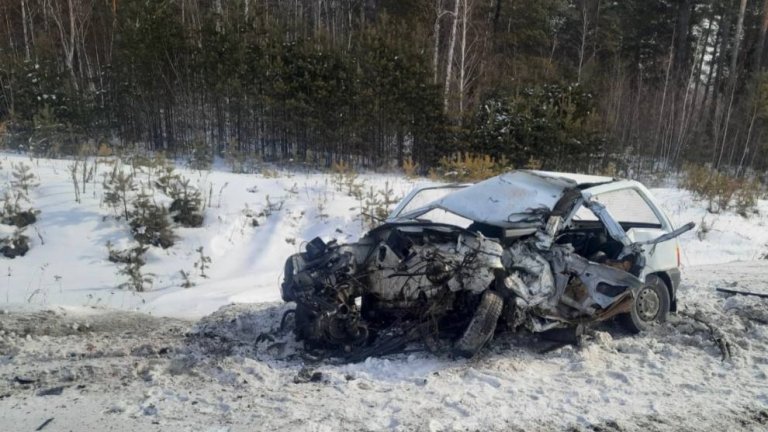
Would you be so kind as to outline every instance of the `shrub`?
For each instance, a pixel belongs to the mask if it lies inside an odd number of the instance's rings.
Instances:
[[[364,192],[364,181],[357,182],[358,175],[355,171],[349,164],[342,160],[334,163],[331,168],[332,174],[332,181],[336,186],[336,190],[340,192],[346,189],[346,194],[360,201],[362,199]]]
[[[154,184],[163,192],[173,200],[169,208],[173,221],[187,227],[200,227],[204,221],[202,195],[198,188],[193,186],[189,180],[174,172],[172,167],[165,167]]]
[[[18,256],[24,256],[29,250],[29,238],[25,235],[21,229],[17,229],[10,237],[0,239],[0,254],[8,258],[12,259]]]
[[[31,189],[39,186],[35,176],[30,166],[23,163],[19,163],[17,164],[12,164],[12,179],[10,183],[12,188],[21,190],[27,197],[30,190]]]
[[[136,190],[136,186],[134,180],[133,175],[125,173],[116,163],[112,171],[104,174],[104,180],[102,184],[104,191],[103,202],[113,209],[117,213],[122,212],[126,220],[130,217],[128,205],[130,193]]]
[[[746,217],[751,214],[757,213],[757,206],[758,200],[761,194],[761,183],[755,178],[748,180],[743,180],[741,183],[740,188],[736,190],[733,206],[737,213],[744,217]]]
[[[718,213],[729,209],[732,199],[736,192],[741,186],[739,180],[730,177],[725,174],[717,172],[710,177],[710,182],[707,188],[709,203],[708,210],[713,213]]]
[[[173,200],[169,208],[173,221],[187,227],[198,227],[202,226],[204,219],[202,211],[202,199],[201,194],[198,189],[189,186],[189,181],[186,180],[179,183],[179,187],[173,189],[170,196]]]
[[[227,163],[233,173],[244,173],[249,172],[249,166],[247,153],[237,148],[236,143],[230,142],[224,154]]]
[[[414,162],[410,156],[403,160],[402,168],[404,173],[408,178],[412,178],[416,177],[416,174],[419,168],[419,164]]]
[[[382,220],[385,220],[396,203],[400,201],[401,197],[396,197],[388,181],[387,180],[383,189],[376,190],[371,186],[368,191],[361,200],[360,209],[360,216],[363,223],[363,228],[371,229],[380,224]]]
[[[460,181],[480,181],[499,174],[509,169],[509,164],[507,159],[503,157],[498,160],[488,155],[472,154],[467,152],[465,153],[456,153],[452,155],[441,158],[437,169],[430,174],[445,179]]]
[[[203,246],[201,246],[195,250],[199,253],[198,261],[194,263],[194,267],[200,271],[200,276],[203,278],[208,278],[208,276],[205,272],[210,266],[212,261],[210,257],[205,255],[204,252]]]
[[[111,262],[121,264],[132,264],[138,262],[144,263],[142,256],[146,251],[148,247],[140,245],[126,250],[117,250],[113,249],[111,242],[107,242],[108,256],[108,260]]]
[[[163,206],[155,203],[149,198],[151,197],[143,192],[136,197],[133,206],[133,210],[130,216],[129,222],[134,239],[138,241],[141,245],[151,245],[160,247],[166,249],[174,244],[175,236],[171,228],[170,216],[168,210]]]
[[[129,288],[135,291],[140,292],[146,291],[147,285],[151,286],[154,275],[145,273],[141,270],[145,262],[141,254],[144,253],[137,249],[131,249],[129,253],[133,255],[123,267],[118,270],[118,274],[128,277],[128,281],[122,284],[121,287]]]
[[[141,292],[145,291],[147,285],[151,285],[154,275],[142,273],[142,267],[146,264],[143,255],[148,250],[147,246],[141,245],[123,250],[117,250],[113,249],[111,242],[107,242],[108,256],[108,261],[124,265],[118,269],[118,275],[128,276],[128,281],[120,285],[120,287],[132,289],[137,292]]]
[[[112,151],[110,147],[105,143],[101,143],[98,148],[97,152],[97,156],[102,157],[107,157],[112,155]]]
[[[733,208],[739,215],[746,216],[757,211],[757,201],[761,192],[761,183],[756,179],[747,179],[734,177],[722,172],[717,171],[701,165],[685,165],[681,186],[690,191],[698,198],[708,201],[708,212],[717,213]]]
[[[681,183],[681,187],[692,192],[700,198],[704,198],[706,194],[706,186],[709,181],[711,170],[703,165],[687,164],[683,166],[683,175]]]
[[[23,228],[31,224],[36,222],[38,211],[30,207],[25,210],[20,204],[25,201],[28,202],[27,196],[17,190],[8,190],[4,192],[2,208],[0,208],[0,223],[8,225],[13,225],[19,228]]]
[[[213,154],[210,146],[202,139],[199,138],[194,140],[188,162],[190,168],[203,171],[210,169],[213,162]]]

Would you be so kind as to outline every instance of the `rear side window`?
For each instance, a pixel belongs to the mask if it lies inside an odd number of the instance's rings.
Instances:
[[[622,189],[593,196],[592,199],[603,204],[618,223],[627,223],[646,224],[660,227],[661,223],[658,218],[649,205],[637,191],[633,189]],[[582,209],[590,213],[588,209],[582,207],[576,215],[583,214]],[[594,215],[592,218],[583,220],[594,220]]]

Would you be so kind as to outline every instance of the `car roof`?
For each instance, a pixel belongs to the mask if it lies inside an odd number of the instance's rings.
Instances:
[[[560,178],[570,180],[574,182],[579,186],[593,185],[607,183],[617,181],[614,178],[605,176],[600,176],[584,174],[558,172],[548,171],[532,170],[531,172],[541,176],[553,178]]]
[[[441,209],[473,221],[506,228],[518,226],[536,226],[542,222],[542,215],[552,210],[567,189],[578,187],[578,183],[573,179],[556,175],[543,175],[529,170],[515,170],[456,190],[436,200],[401,216],[408,218],[416,218],[432,209]]]

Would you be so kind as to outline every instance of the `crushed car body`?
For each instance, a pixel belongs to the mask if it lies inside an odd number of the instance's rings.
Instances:
[[[632,331],[642,331],[675,310],[679,270],[679,247],[675,238],[694,227],[692,222],[675,230],[647,189],[635,181],[571,174],[517,170],[471,185],[443,185],[418,188],[405,197],[384,223],[365,234],[359,241],[345,245],[316,238],[307,243],[305,251],[291,256],[286,262],[281,292],[284,301],[295,302],[295,335],[309,347],[328,350],[353,361],[398,351],[420,340],[432,351],[449,350],[464,356],[474,355],[493,335],[500,322],[509,329],[542,332],[606,320],[618,316]]]

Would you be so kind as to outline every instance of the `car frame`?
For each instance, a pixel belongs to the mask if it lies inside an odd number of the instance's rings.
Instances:
[[[606,227],[618,228],[611,233],[618,241],[624,241],[625,236],[629,242],[647,241],[655,239],[665,234],[673,233],[676,229],[651,192],[642,184],[636,180],[617,179],[610,177],[546,171],[531,170],[530,173],[544,177],[566,179],[573,181],[580,190],[581,200],[580,205],[575,207],[564,220],[566,226],[583,207],[585,203],[605,194],[620,191],[633,191],[645,202],[659,221],[659,227],[649,227],[633,226],[627,231],[611,214],[610,209],[600,216]],[[671,312],[677,309],[677,289],[681,281],[680,262],[680,246],[676,236],[666,241],[657,243],[653,249],[644,250],[646,264],[638,277],[644,280],[653,274],[661,279],[669,291]],[[471,183],[438,185],[430,184],[414,188],[399,202],[386,219],[386,223],[397,223],[417,217],[421,210],[404,214],[404,210],[417,195],[429,190],[448,189],[454,190],[470,187]],[[694,227],[686,225],[686,231]]]
[[[362,355],[389,352],[423,336],[426,326],[433,325],[437,330],[461,323],[451,342],[455,353],[473,356],[493,335],[498,321],[505,321],[510,328],[546,332],[619,317],[630,330],[638,332],[666,319],[668,312],[676,310],[676,293],[680,280],[679,244],[675,238],[693,227],[692,222],[676,229],[648,190],[640,182],[603,177],[540,171],[517,170],[474,184],[429,185],[417,188],[405,197],[382,224],[364,235],[358,242],[345,245],[315,239],[308,243],[306,251],[288,258],[281,288],[284,301],[296,301],[296,335],[312,346],[333,347],[349,352],[358,347]]]

